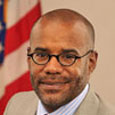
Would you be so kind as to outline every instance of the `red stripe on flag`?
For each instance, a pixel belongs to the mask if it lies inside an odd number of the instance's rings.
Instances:
[[[16,93],[22,91],[28,91],[32,90],[32,87],[30,81],[29,72],[26,72],[24,75],[20,76],[20,78],[13,82],[9,85],[6,87],[5,95],[1,98],[0,103],[1,103],[0,106],[0,115],[3,115],[3,112],[6,106],[6,104],[7,104],[9,99]]]
[[[13,27],[9,28],[6,32],[5,47],[5,56],[7,55],[21,46],[21,44],[28,40],[29,38],[30,32],[32,27],[36,20],[40,17],[41,13],[40,8],[40,3],[38,4],[26,15],[21,19],[20,20],[18,23],[16,23]]]

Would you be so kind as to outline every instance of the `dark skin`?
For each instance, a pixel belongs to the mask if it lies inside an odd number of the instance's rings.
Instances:
[[[93,71],[96,65],[97,58],[97,54],[94,50],[94,52],[90,53],[86,56],[76,61],[73,65],[69,66],[64,66],[60,65],[60,64],[54,56],[46,65],[38,65],[33,62],[31,58],[28,58],[28,63],[31,75],[32,82],[33,88],[34,86],[35,91],[42,102],[44,106],[48,112],[52,112],[59,108],[61,106],[68,103],[81,93],[84,88],[89,81],[90,77],[90,75]],[[81,22],[70,23],[66,23],[59,21],[50,21],[43,18],[42,20],[37,23],[32,32],[31,39],[31,44],[29,52],[30,53],[34,52],[36,50],[42,52],[48,53],[49,54],[53,54],[57,55],[64,52],[65,50],[79,56],[85,54],[92,46],[92,42],[90,38],[89,31],[88,31],[86,26]]]

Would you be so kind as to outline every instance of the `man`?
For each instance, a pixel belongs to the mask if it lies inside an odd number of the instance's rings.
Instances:
[[[43,115],[47,114],[52,115],[115,115],[112,109],[109,105],[105,104],[99,96],[93,92],[89,85],[90,74],[92,73],[96,66],[97,58],[98,54],[94,49],[95,36],[93,27],[91,23],[84,17],[78,13],[74,11],[67,9],[58,9],[47,13],[40,18],[35,24],[32,30],[30,38],[30,46],[28,49],[28,63],[31,76],[32,85],[35,91],[19,93],[11,99],[7,107],[4,115]]]

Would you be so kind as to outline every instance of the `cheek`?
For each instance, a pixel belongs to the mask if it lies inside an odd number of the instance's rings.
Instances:
[[[87,68],[85,63],[83,61],[82,63],[80,59],[79,61],[72,66],[68,68],[67,69],[69,75],[74,81],[79,82],[85,82],[87,78]]]
[[[73,76],[76,77],[81,75],[82,74],[81,67],[80,65],[76,64],[68,68],[67,69],[68,73],[72,75],[69,76]]]
[[[40,64],[40,66],[36,64],[32,63],[30,65],[30,71],[33,82],[36,84],[37,81],[39,77],[43,70],[44,66],[41,66]]]
[[[44,66],[35,64],[34,62],[31,62],[30,67],[30,71],[33,76],[34,74],[37,75],[38,74],[43,70]]]
[[[71,71],[75,74],[79,76],[86,76],[87,72],[87,60],[83,59],[85,60],[78,60],[77,63],[76,62]]]
[[[79,76],[82,74],[81,69],[77,67],[77,69],[76,67],[73,71],[73,74]]]

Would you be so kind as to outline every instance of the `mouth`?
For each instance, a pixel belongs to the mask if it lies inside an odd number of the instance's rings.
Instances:
[[[40,86],[45,89],[53,90],[57,90],[61,89],[66,85],[71,82],[69,81],[62,81],[48,80],[43,80],[39,82],[39,86]]]
[[[46,81],[42,81],[38,82],[41,84],[52,85],[58,85],[59,83],[59,85],[68,83],[70,81],[56,81],[48,80]]]

